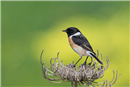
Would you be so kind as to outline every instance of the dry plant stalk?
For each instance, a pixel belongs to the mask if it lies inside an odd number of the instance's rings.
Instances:
[[[107,82],[107,79],[102,81],[104,82],[102,83],[94,81],[96,80],[103,77],[104,76],[104,72],[109,66],[109,60],[107,56],[106,57],[106,64],[105,66],[98,64],[97,66],[97,61],[93,61],[92,59],[92,63],[94,64],[90,65],[81,65],[78,67],[72,67],[74,62],[71,63],[65,66],[66,65],[62,63],[63,61],[64,60],[60,61],[59,60],[59,56],[58,58],[59,53],[58,53],[56,58],[52,58],[50,61],[51,66],[50,70],[48,69],[50,68],[45,65],[45,61],[43,64],[42,59],[42,55],[44,50],[42,50],[40,58],[40,63],[41,61],[42,67],[43,77],[49,81],[50,82],[54,83],[71,82],[71,86],[73,87],[77,87],[79,85],[81,87],[81,85],[85,85],[87,87],[91,86],[92,87],[96,86],[107,87],[107,86],[111,87],[117,80],[121,74],[121,72],[118,76],[118,72],[116,69],[116,76],[115,73],[114,69],[113,71],[113,79],[109,82]],[[98,58],[99,54],[98,50],[97,49],[97,55],[96,55]],[[100,54],[101,56],[101,62],[103,58],[102,59],[102,54]],[[54,78],[50,78],[51,75]],[[53,64],[52,62],[53,60]],[[58,78],[55,78],[56,77]]]

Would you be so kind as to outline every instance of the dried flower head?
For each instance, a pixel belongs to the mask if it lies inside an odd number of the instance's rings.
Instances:
[[[42,55],[44,50],[43,49],[40,57],[40,61],[42,65],[43,77],[49,81],[50,82],[54,83],[71,82],[71,86],[77,87],[79,85],[81,87],[81,85],[85,85],[87,87],[92,86],[92,87],[96,86],[100,86],[104,87],[109,86],[111,87],[117,80],[119,77],[121,73],[118,76],[118,72],[116,69],[116,75],[115,77],[115,73],[113,69],[113,79],[109,82],[107,82],[107,79],[102,83],[94,81],[96,80],[103,77],[104,76],[104,72],[109,66],[109,60],[107,56],[106,57],[106,64],[105,66],[98,64],[97,66],[97,61],[93,61],[92,59],[91,64],[90,66],[90,64],[86,65],[81,65],[78,67],[73,67],[73,62],[67,65],[63,64],[63,60],[61,61],[60,62],[58,55],[60,54],[58,53],[56,58],[53,58],[50,60],[51,68],[49,71],[49,67],[46,66],[44,61],[44,64],[42,61]],[[96,55],[98,58],[99,54],[99,53],[97,49],[97,55]],[[101,62],[102,60],[102,56],[100,53],[101,57]],[[51,75],[54,78],[50,78]],[[55,78],[56,77],[58,78]]]

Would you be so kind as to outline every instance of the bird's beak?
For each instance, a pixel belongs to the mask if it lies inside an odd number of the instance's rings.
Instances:
[[[62,30],[62,32],[68,32],[66,30]]]

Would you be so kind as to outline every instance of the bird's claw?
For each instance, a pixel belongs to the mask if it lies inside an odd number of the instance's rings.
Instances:
[[[82,65],[82,66],[85,65],[86,65],[86,63],[85,61]]]
[[[92,63],[87,64],[90,66]]]
[[[76,66],[75,64],[70,67],[74,68],[76,67]]]

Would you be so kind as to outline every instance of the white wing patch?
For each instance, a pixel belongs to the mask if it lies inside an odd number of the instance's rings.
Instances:
[[[93,57],[90,53],[94,54],[93,55],[95,54],[89,51],[86,51],[86,54],[91,57]]]
[[[74,34],[69,37],[75,36],[78,36],[82,34],[79,32],[78,32]]]

